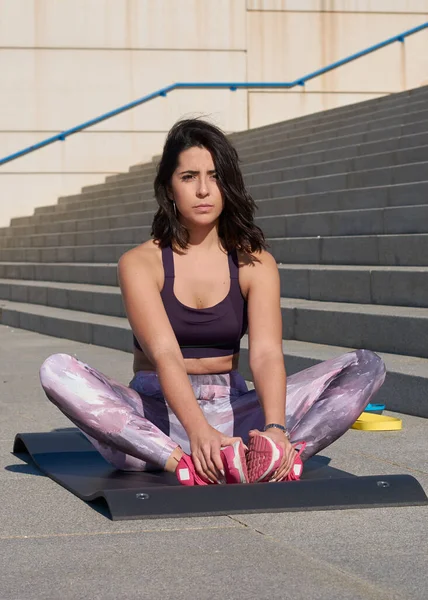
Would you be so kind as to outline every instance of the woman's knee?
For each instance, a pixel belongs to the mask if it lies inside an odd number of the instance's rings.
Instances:
[[[386,370],[386,366],[383,360],[379,355],[374,352],[370,350],[364,349],[356,350],[356,354],[359,365],[365,370],[363,371],[368,371],[375,377],[385,377]]]
[[[72,356],[64,353],[58,353],[49,356],[42,364],[39,371],[40,379],[43,388],[52,386],[50,385],[62,375],[65,369],[69,370],[74,359]]]

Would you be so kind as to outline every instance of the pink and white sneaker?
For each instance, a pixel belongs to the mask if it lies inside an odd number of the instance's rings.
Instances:
[[[249,445],[249,451],[247,457],[248,470],[250,482],[264,482],[269,480],[272,475],[282,462],[283,454],[283,449],[267,436],[258,435],[251,438]],[[300,450],[296,450],[296,454],[293,466],[289,473],[279,481],[288,481],[299,480],[303,471],[303,463],[300,456],[306,446],[306,442],[298,442],[292,445],[295,448],[300,445]]]
[[[268,481],[274,471],[278,468],[282,461],[283,455],[283,449],[275,443],[271,438],[262,434],[258,434],[250,438],[248,446],[249,450],[247,456],[248,477],[251,483]]]
[[[202,478],[197,472],[193,463],[191,456],[184,453],[178,464],[175,472],[179,481],[183,485],[189,486],[200,485],[207,485],[211,484],[211,482]]]
[[[238,441],[232,445],[221,448],[220,453],[224,468],[225,479],[224,483],[231,484],[248,482],[248,475],[245,452],[244,446],[242,442]],[[177,465],[176,472],[177,477],[180,483],[187,486],[202,485],[211,485],[210,481],[200,476],[196,470],[191,456],[184,454]]]
[[[293,466],[289,473],[282,479],[279,481],[288,481],[299,480],[303,471],[303,464],[302,460],[300,456],[306,446],[306,442],[298,442],[292,445],[296,449],[297,446],[300,446],[300,448],[296,453],[296,454]]]
[[[227,484],[244,483],[248,483],[249,479],[248,474],[246,457],[244,445],[241,441],[237,441],[232,445],[221,448],[221,457],[223,462],[226,482]]]

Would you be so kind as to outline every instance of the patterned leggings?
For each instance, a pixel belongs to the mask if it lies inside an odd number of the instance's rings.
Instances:
[[[163,468],[168,458],[177,446],[190,453],[189,441],[184,429],[164,399],[156,372],[138,372],[127,387],[113,380],[75,358],[65,354],[55,354],[46,359],[40,370],[41,384],[48,397],[82,432],[109,463],[121,470],[140,471]],[[378,355],[366,350],[358,350],[318,364],[287,378],[286,419],[292,442],[305,440],[307,444],[301,459],[306,460],[336,440],[350,428],[383,383],[385,376],[385,365]],[[197,401],[211,426],[229,436],[240,436],[247,443],[249,430],[263,428],[264,415],[255,390],[248,390],[244,379],[236,370],[226,374],[188,375]]]

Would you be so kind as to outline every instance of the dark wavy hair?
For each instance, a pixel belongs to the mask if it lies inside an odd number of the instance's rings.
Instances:
[[[224,247],[229,252],[235,248],[250,253],[266,249],[267,245],[263,232],[254,222],[254,214],[257,206],[245,187],[239,164],[238,154],[223,132],[217,127],[200,119],[185,119],[176,123],[168,133],[154,183],[155,196],[159,206],[152,223],[151,235],[159,244],[161,248],[171,245],[184,249],[188,248],[189,236],[187,228],[181,224],[174,212],[173,202],[168,193],[173,173],[177,167],[180,153],[192,147],[206,148],[212,155],[218,179],[218,183],[224,199],[224,207],[219,219],[218,233]]]

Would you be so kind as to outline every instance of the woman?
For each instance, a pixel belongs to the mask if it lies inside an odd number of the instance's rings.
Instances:
[[[274,258],[267,251],[262,230],[254,224],[255,203],[245,189],[236,151],[218,127],[196,119],[178,122],[168,134],[154,186],[159,207],[153,222],[150,240],[122,255],[117,268],[126,312],[134,335],[134,376],[128,389],[72,357],[63,354],[50,356],[41,367],[41,383],[47,395],[83,432],[105,458],[120,470],[164,469],[175,473],[183,485],[292,479],[300,476],[299,464],[337,439],[352,425],[384,381],[385,367],[378,355],[364,349],[321,363],[290,377],[287,385],[283,359],[279,272]],[[238,369],[240,339],[249,330],[249,361],[256,390],[249,391]],[[305,442],[297,453],[295,442]]]

